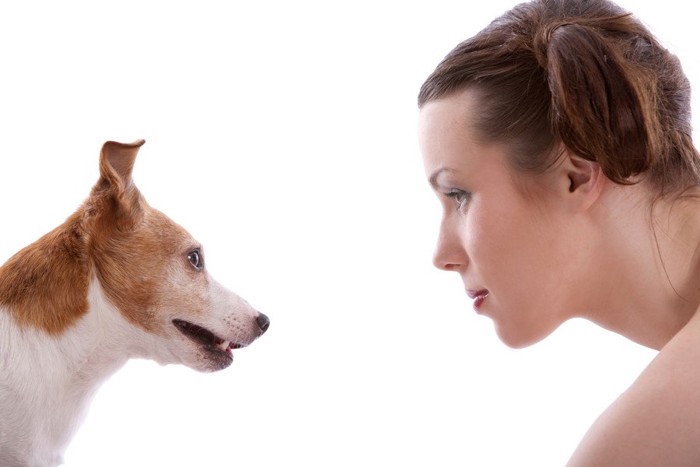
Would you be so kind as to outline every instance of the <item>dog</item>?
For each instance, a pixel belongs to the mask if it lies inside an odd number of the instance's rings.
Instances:
[[[0,467],[61,465],[64,451],[82,420],[93,396],[101,384],[131,358],[148,358],[163,364],[179,363],[200,371],[220,371],[233,363],[232,351],[250,344],[268,329],[270,322],[267,316],[255,310],[243,299],[216,282],[206,271],[202,246],[184,229],[147,203],[133,182],[132,171],[137,154],[144,141],[140,140],[130,144],[107,142],[102,147],[99,162],[100,177],[86,201],[63,224],[20,251],[0,267]]]

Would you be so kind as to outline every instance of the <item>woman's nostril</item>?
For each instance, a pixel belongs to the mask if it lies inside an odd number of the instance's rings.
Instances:
[[[256,319],[258,325],[260,330],[260,334],[262,334],[269,328],[270,322],[269,318],[264,314],[260,312]]]

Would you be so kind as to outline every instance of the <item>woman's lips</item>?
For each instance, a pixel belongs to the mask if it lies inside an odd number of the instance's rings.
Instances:
[[[470,298],[474,300],[473,304],[474,308],[478,311],[483,303],[487,297],[489,293],[485,288],[480,290],[467,290],[467,293]]]

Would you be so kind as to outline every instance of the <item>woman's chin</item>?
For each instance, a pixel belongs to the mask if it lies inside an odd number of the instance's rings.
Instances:
[[[521,326],[505,326],[497,322],[494,322],[496,332],[501,342],[510,348],[515,349],[520,349],[528,347],[541,341],[551,334],[556,328],[556,327],[545,329],[526,329]]]

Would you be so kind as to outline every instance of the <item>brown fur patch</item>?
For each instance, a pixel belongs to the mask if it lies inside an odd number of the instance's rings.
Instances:
[[[183,231],[163,215],[147,206],[131,178],[131,172],[142,140],[131,144],[108,142],[103,146],[100,156],[100,178],[83,206],[63,224],[16,254],[0,267],[0,302],[21,325],[34,327],[52,334],[61,333],[87,312],[87,293],[90,279],[94,270],[102,282],[108,297],[130,320],[148,329],[152,322],[144,312],[154,300],[157,278],[162,277],[166,266],[165,259],[171,257],[173,245],[182,245]],[[169,237],[167,233],[175,233],[179,241]]]
[[[81,227],[82,212],[78,211],[63,224],[16,254],[0,267],[0,304],[6,306],[13,317],[22,325],[35,327],[51,334],[59,333],[79,319],[87,310],[87,293],[90,274],[90,267],[85,240]]]
[[[103,147],[100,158],[101,181],[94,187],[89,201],[90,211],[96,213],[91,229],[90,254],[95,267],[95,271],[109,301],[118,308],[127,319],[151,332],[158,332],[155,313],[163,298],[159,296],[164,283],[171,275],[168,270],[173,266],[173,259],[185,262],[188,249],[194,246],[187,232],[161,213],[148,205],[132,181],[131,174],[137,152],[143,141],[138,141],[130,145],[108,142]],[[186,268],[186,263],[177,265]]]
[[[97,275],[108,299],[116,306],[129,321],[151,332],[158,333],[156,313],[164,299],[160,294],[172,274],[171,269],[175,267],[187,268],[186,257],[189,249],[196,246],[185,230],[178,226],[163,214],[147,206],[141,206],[142,219],[128,231],[121,231],[108,227],[106,223],[100,223],[105,230],[95,232],[91,248]]]

